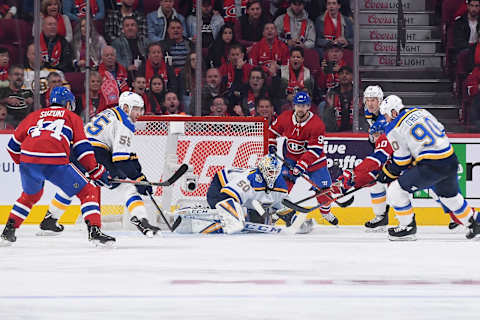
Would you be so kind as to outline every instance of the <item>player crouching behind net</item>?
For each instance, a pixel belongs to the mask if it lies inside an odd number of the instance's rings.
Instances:
[[[305,221],[306,215],[297,216],[293,210],[283,208],[281,201],[287,197],[287,185],[281,173],[281,163],[271,155],[266,155],[260,160],[257,168],[249,169],[223,169],[214,176],[207,192],[207,199],[210,209],[194,208],[185,208],[179,209],[174,213],[183,218],[176,232],[187,233],[224,233],[231,234],[245,231],[271,233],[310,233],[314,225],[311,220]],[[284,220],[287,225],[287,229],[272,226],[271,216],[276,217],[277,212],[280,219]],[[278,211],[275,213],[265,213],[262,205]]]
[[[144,101],[138,94],[130,92],[123,92],[119,98],[119,106],[104,111],[96,115],[90,122],[85,125],[85,132],[94,149],[96,159],[108,169],[112,177],[122,179],[127,178],[138,181],[146,181],[146,178],[132,146],[133,137],[135,130],[134,122],[144,113]],[[147,215],[143,200],[139,194],[147,195],[152,193],[152,186],[127,184],[122,186],[125,193],[125,205],[131,215],[131,223],[135,225],[140,232],[150,238],[159,231],[158,227],[151,225],[147,219]],[[58,191],[50,205],[47,215],[40,225],[41,229],[59,233],[63,230],[63,226],[58,225],[58,220],[71,202],[71,197],[64,193]],[[114,183],[112,189],[120,185]]]
[[[110,245],[116,240],[100,231],[101,221],[98,189],[69,161],[71,149],[76,158],[88,172],[90,177],[97,185],[109,185],[108,173],[103,165],[97,163],[92,147],[85,135],[81,118],[70,110],[75,109],[75,98],[69,90],[63,87],[57,87],[52,90],[50,97],[51,107],[33,112],[26,117],[18,126],[8,144],[7,149],[15,163],[19,164],[23,192],[14,204],[1,237],[0,245],[9,245],[16,241],[15,230],[19,228],[29,214],[32,207],[42,196],[45,180],[49,181],[60,188],[67,197],[77,196],[81,203],[81,213],[88,227],[88,236],[90,241],[102,245]]]

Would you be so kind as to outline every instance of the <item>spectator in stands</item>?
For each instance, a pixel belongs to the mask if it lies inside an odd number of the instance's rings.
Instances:
[[[277,107],[286,104],[291,103],[296,92],[299,91],[307,91],[311,97],[314,87],[314,80],[313,76],[308,68],[304,66],[304,51],[302,47],[293,47],[290,51],[289,65],[280,66],[280,71],[272,80],[272,94],[275,94],[274,103]]]
[[[208,55],[206,61],[208,67],[212,67],[218,68],[224,63],[228,60],[228,56],[229,50],[231,45],[238,43],[235,38],[234,30],[231,24],[227,23],[222,26],[219,32],[221,36],[215,39],[214,43],[209,47],[208,51]]]
[[[325,58],[322,60],[320,73],[318,73],[317,84],[320,90],[324,92],[331,88],[335,87],[339,81],[337,72],[341,69],[340,68],[347,65],[343,57],[343,48],[341,45],[330,42],[326,48]]]
[[[154,42],[150,43],[147,49],[147,58],[142,64],[139,69],[139,74],[145,75],[147,86],[147,90],[150,86],[150,81],[154,75],[158,75],[162,77],[163,83],[170,91],[177,91],[177,84],[175,80],[175,74],[172,67],[166,64],[165,62],[162,48],[159,42]]]
[[[75,22],[79,21],[86,16],[87,4],[87,0],[63,0],[63,13],[68,16],[71,21]],[[90,10],[93,20],[103,20],[105,17],[105,9],[104,0],[90,0]]]
[[[244,88],[241,93],[240,97],[233,97],[237,99],[231,103],[234,104],[234,114],[242,116],[254,116],[256,113],[256,107],[260,99],[268,97],[268,92],[266,82],[266,76],[264,72],[261,67],[254,67],[250,72],[248,83]]]
[[[41,4],[41,24],[43,23],[42,21],[45,17],[50,16],[54,18],[57,22],[57,29],[56,33],[61,36],[65,38],[68,42],[72,42],[72,28],[70,20],[67,15],[62,15],[61,4],[60,0],[43,0]],[[33,35],[33,28],[32,33]]]
[[[125,67],[129,73],[130,79],[133,79],[134,75],[139,69],[142,63],[145,59],[147,46],[147,39],[139,33],[136,19],[132,17],[125,17],[123,20],[123,33],[112,42],[112,46],[116,49],[118,63]]]
[[[206,82],[202,89],[202,116],[207,115],[212,111],[209,108],[214,98],[223,94],[224,93],[224,89],[220,72],[217,68],[209,68],[206,73]],[[195,102],[195,96],[192,101]]]
[[[328,132],[351,131],[353,124],[353,73],[351,68],[347,66],[342,66],[338,72],[339,84],[328,91],[326,98],[326,106],[321,114],[327,130]]]
[[[102,85],[107,81],[115,80],[119,93],[130,90],[127,82],[128,76],[126,68],[117,62],[115,48],[108,45],[103,48],[102,53],[102,60],[99,66],[98,71],[102,78]],[[110,105],[114,101],[109,101],[107,98],[107,104]],[[104,88],[102,87],[102,93],[105,94]]]
[[[85,72],[86,68],[86,31],[87,21],[85,17],[80,19],[80,22],[75,25],[74,30],[72,45],[73,53],[73,66],[75,71]],[[91,21],[90,28],[90,36],[88,37],[90,45],[89,53],[90,57],[90,67],[94,68],[98,67],[101,59],[101,55],[102,49],[106,46],[106,42],[104,38],[97,31],[92,22]]]
[[[235,23],[234,28],[236,37],[241,45],[247,48],[247,52],[254,44],[262,39],[262,33],[261,35],[260,30],[264,31],[264,27],[266,23],[271,21],[266,13],[264,13],[261,4],[261,0],[249,0],[246,5],[246,14],[239,17]],[[265,37],[264,33],[263,37]]]
[[[467,49],[469,50],[473,50],[473,46],[477,43],[480,32],[480,25],[479,21],[480,9],[480,0],[467,0],[467,13],[464,15],[456,18],[454,25],[454,45],[455,51],[457,55],[462,51]]]
[[[179,12],[186,16],[191,14],[194,15],[196,14],[196,0],[177,0],[175,6]],[[225,10],[224,9],[224,0],[211,0],[212,5],[213,9],[219,13],[220,13]]]
[[[40,101],[42,108],[46,108],[50,106],[50,94],[52,89],[63,85],[62,80],[60,74],[54,71],[55,72],[50,72],[48,76],[47,77],[47,90],[41,95],[40,100]]]
[[[164,111],[164,115],[187,115],[186,113],[181,110],[181,105],[177,95],[175,92],[167,92],[164,97],[164,100],[162,104],[163,106]]]
[[[35,47],[33,43],[28,45],[25,58],[24,78],[24,82],[23,89],[33,91],[34,76],[35,52]],[[68,84],[65,78],[64,73],[60,70],[53,68],[46,68],[42,62],[40,69],[40,94],[45,93],[48,88],[48,84],[47,79],[48,75],[52,72],[57,72],[61,77],[63,86]]]
[[[187,30],[184,16],[177,12],[174,7],[174,0],[160,0],[160,5],[157,11],[155,11],[148,13],[146,18],[147,22],[148,40],[151,42],[156,42],[161,41],[165,39],[167,35],[167,29],[169,22],[175,19],[179,20],[183,27],[183,34],[186,38],[188,36],[186,30]]]
[[[181,23],[178,19],[173,19],[169,24],[167,30],[168,38],[160,42],[164,54],[167,58],[167,64],[173,67],[176,74],[178,75],[183,68],[188,55],[190,52],[195,50],[192,42],[183,36],[183,27]]]
[[[219,70],[222,76],[226,82],[226,89],[230,91],[229,99],[232,103],[232,98],[235,100],[231,95],[233,94],[234,96],[239,97],[244,86],[248,81],[249,76],[250,72],[253,67],[252,65],[246,62],[245,57],[244,49],[240,44],[235,44],[230,47],[229,53],[228,62],[222,64]]]
[[[182,104],[185,112],[192,115],[195,113],[194,107],[195,103],[192,103],[192,98],[195,94],[196,82],[196,52],[191,52],[188,57],[184,68],[178,77],[178,95],[181,99]],[[205,69],[202,65],[202,70],[206,70]]]
[[[156,74],[151,77],[149,87],[150,85],[150,89],[147,93],[147,99],[145,102],[145,114],[154,115],[160,115],[164,113],[162,103],[163,103],[166,90],[162,77]]]
[[[258,101],[256,108],[256,115],[261,116],[267,119],[269,124],[273,124],[271,123],[276,119],[277,115],[275,112],[274,107],[270,99],[266,98],[260,98]]]
[[[265,23],[263,33],[263,38],[252,47],[249,54],[252,65],[257,66],[255,65],[263,66],[269,70],[270,75],[274,76],[277,72],[280,65],[285,65],[288,63],[289,55],[289,50],[286,44],[279,40],[277,31],[274,23]]]
[[[146,80],[144,76],[145,75],[137,74],[134,78],[132,84],[132,91],[140,95],[144,100],[145,102],[146,98]]]
[[[71,71],[72,67],[72,50],[70,45],[65,38],[57,34],[57,20],[51,16],[47,16],[43,18],[42,25],[42,32],[40,36],[40,49],[41,59],[46,67],[59,69],[65,72]]]
[[[202,2],[202,48],[208,49],[217,37],[221,28],[224,24],[223,18],[218,12],[214,12],[213,9],[211,0],[201,0]],[[196,36],[196,15],[189,15],[187,18],[187,32],[189,39],[194,41]]]
[[[102,76],[96,71],[90,71],[89,92],[89,96],[90,102],[87,110],[86,103],[86,96],[84,91],[82,94],[77,100],[76,108],[75,112],[79,114],[83,115],[88,111],[88,118],[90,119],[97,114],[102,111],[109,107],[104,96],[101,91],[102,81]]]
[[[221,96],[216,96],[212,101],[210,107],[210,112],[209,116],[216,116],[223,117],[228,116],[230,115],[227,110],[228,110],[228,102],[225,97]]]
[[[135,10],[133,6],[135,0],[121,0],[121,5],[119,9],[108,10],[105,22],[105,37],[106,41],[110,44],[123,33],[123,22],[124,18],[132,16],[137,22],[139,36],[147,37],[146,26],[146,22],[145,15],[141,12],[139,10]]]
[[[326,0],[327,9],[324,14],[318,17],[315,22],[316,34],[316,43],[320,56],[323,57],[325,47],[331,42],[338,44],[345,48],[352,48],[353,42],[353,25],[351,21],[348,17],[343,16],[340,12],[341,5],[340,4],[340,0]]]
[[[16,127],[7,120],[8,114],[7,108],[5,105],[1,104],[0,105],[0,130],[14,130],[15,128]]]
[[[304,0],[291,0],[290,5],[285,14],[283,14],[276,18],[274,22],[279,33],[279,38],[287,44],[289,48],[297,46],[308,48],[313,48],[315,44],[316,36],[315,28],[313,22],[308,18],[308,14],[304,9]]]
[[[0,88],[0,104],[6,105],[8,114],[7,121],[16,127],[33,109],[33,93],[29,90],[22,89],[23,83],[24,71],[22,65],[11,65],[8,71],[9,77],[9,87]]]
[[[0,3],[1,3],[0,10],[0,19],[11,19],[16,17],[18,10],[17,0],[2,0]]]
[[[8,75],[8,71],[10,64],[10,57],[8,49],[4,47],[0,47],[0,87],[8,87],[9,85]]]

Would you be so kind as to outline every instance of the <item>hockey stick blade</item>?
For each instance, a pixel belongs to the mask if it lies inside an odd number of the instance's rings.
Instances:
[[[283,205],[298,212],[304,213],[308,213],[312,211],[311,209],[303,207],[287,199],[283,199],[282,202]]]
[[[174,232],[178,227],[182,221],[182,217],[179,216],[174,222],[171,227],[171,231]]]
[[[161,182],[138,181],[133,180],[119,179],[111,179],[111,182],[116,183],[126,183],[138,185],[155,186],[169,186],[175,183],[179,178],[183,176],[188,169],[188,165],[186,164],[182,164],[168,180]]]
[[[174,230],[164,215],[163,212],[158,205],[156,201],[151,193],[148,193],[149,196],[152,202],[156,208],[161,217],[163,221],[167,226],[170,231],[173,232]]]
[[[349,207],[354,201],[354,196],[351,197],[347,200],[343,202],[341,202],[337,200],[335,201],[339,207],[346,208],[344,207]]]

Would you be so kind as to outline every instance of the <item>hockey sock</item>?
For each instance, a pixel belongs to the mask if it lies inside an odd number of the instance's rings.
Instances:
[[[81,212],[84,220],[92,226],[96,226],[101,227],[101,220],[99,200],[100,194],[100,187],[96,187],[89,183],[77,194],[77,196],[81,203]]]
[[[410,203],[406,206],[401,207],[393,206],[396,217],[400,223],[400,225],[405,226],[411,223],[414,215],[413,209]]]
[[[323,206],[319,208],[320,213],[323,215],[328,215],[330,212],[331,206],[329,205],[327,206]]]
[[[140,220],[143,218],[147,218],[146,210],[142,199],[139,195],[135,195],[129,197],[126,202],[126,206],[131,216],[135,216]]]
[[[38,193],[30,195],[23,192],[14,204],[8,219],[13,219],[15,222],[14,227],[18,229],[23,222],[28,216],[34,204],[39,201],[43,193],[43,189],[38,192]]]
[[[381,216],[385,215],[386,207],[386,192],[385,191],[378,193],[373,193],[373,192],[369,195],[371,195],[372,207],[375,215],[377,216]]]
[[[52,215],[52,217],[58,220],[63,214],[72,201],[72,198],[67,195],[62,191],[58,191],[55,195],[50,204],[48,210]]]
[[[470,217],[474,212],[460,193],[459,192],[456,196],[448,198],[440,197],[440,201],[451,210],[458,220],[460,220],[465,226]]]

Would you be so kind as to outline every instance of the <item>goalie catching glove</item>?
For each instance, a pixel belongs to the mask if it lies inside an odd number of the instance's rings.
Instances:
[[[102,164],[97,164],[97,166],[93,169],[88,172],[90,177],[97,186],[111,188],[112,186],[110,179],[111,180],[109,173],[106,169]]]

